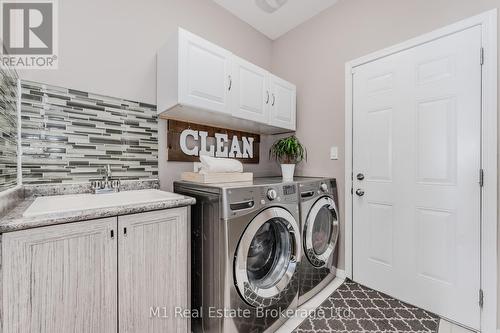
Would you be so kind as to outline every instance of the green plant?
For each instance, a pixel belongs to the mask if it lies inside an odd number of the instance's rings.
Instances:
[[[280,139],[274,143],[271,147],[269,151],[269,157],[278,161],[283,164],[295,164],[307,159],[307,152],[303,145],[300,142],[295,135],[293,135],[288,137]]]

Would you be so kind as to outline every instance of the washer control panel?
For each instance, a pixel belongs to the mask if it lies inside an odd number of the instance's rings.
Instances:
[[[261,200],[262,204],[273,202],[292,202],[297,201],[297,184],[288,184],[284,185],[269,186],[263,187],[261,194]]]
[[[298,186],[295,184],[286,184],[266,185],[243,188],[232,188],[227,190],[224,195],[224,215],[232,217],[247,214],[251,211],[261,209],[266,206],[285,204],[294,204],[298,203]]]

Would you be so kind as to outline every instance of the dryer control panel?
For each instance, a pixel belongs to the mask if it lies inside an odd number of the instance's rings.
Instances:
[[[303,182],[299,184],[300,198],[302,202],[305,201],[310,200],[323,195],[328,195],[336,197],[337,193],[336,183],[335,179],[325,179],[323,180],[318,180],[307,182]]]

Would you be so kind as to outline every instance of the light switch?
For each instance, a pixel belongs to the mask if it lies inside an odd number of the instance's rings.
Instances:
[[[330,159],[333,160],[338,160],[338,147],[334,146],[330,148]]]

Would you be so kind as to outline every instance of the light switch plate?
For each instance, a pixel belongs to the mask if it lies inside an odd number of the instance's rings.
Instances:
[[[333,145],[330,149],[330,159],[333,160],[338,160],[338,147],[334,146]]]

